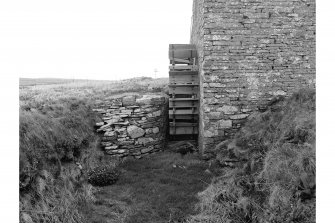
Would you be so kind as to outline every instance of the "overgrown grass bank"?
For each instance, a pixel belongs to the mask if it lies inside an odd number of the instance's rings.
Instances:
[[[246,124],[232,140],[220,143],[217,147],[217,160],[225,167],[225,174],[218,178],[205,190],[199,194],[201,201],[198,205],[200,213],[191,217],[188,221],[189,223],[200,222],[232,222],[236,223],[257,222],[271,222],[275,223],[290,222],[315,222],[315,139],[315,90],[305,89],[293,94],[289,99],[278,98],[273,101],[267,111],[250,116]]]
[[[78,210],[77,205],[80,202],[85,202],[89,196],[90,185],[80,183],[82,175],[80,169],[75,163],[83,163],[82,156],[84,151],[88,149],[96,139],[93,128],[95,116],[91,111],[90,107],[86,105],[84,101],[72,98],[64,99],[60,100],[55,100],[47,102],[41,107],[25,107],[20,109],[20,206],[21,220],[24,222],[49,222],[82,222],[82,217]]]
[[[85,81],[66,82],[62,80],[55,81],[51,80],[25,80],[26,86],[20,86],[20,123],[19,127],[20,153],[20,222],[87,222],[80,209],[79,204],[83,204],[94,200],[93,192],[94,188],[86,183],[85,175],[88,170],[97,166],[117,161],[109,160],[104,156],[103,152],[98,150],[98,138],[95,134],[93,127],[97,120],[96,114],[92,112],[93,105],[96,100],[106,100],[113,95],[131,90],[136,91],[162,90],[164,86],[164,81],[156,83],[156,79],[140,78],[135,81],[127,80],[119,82]]]

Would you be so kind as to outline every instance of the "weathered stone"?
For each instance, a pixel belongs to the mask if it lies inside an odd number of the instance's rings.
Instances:
[[[121,113],[124,114],[128,114],[128,115],[132,114],[133,110],[129,109],[124,109],[126,110],[122,110]],[[128,117],[127,115],[126,117]]]
[[[116,135],[115,131],[108,131],[104,133],[104,136],[108,136],[111,137],[116,136]]]
[[[159,128],[158,127],[154,127],[152,130],[153,133],[155,134],[159,133]]]
[[[225,105],[223,106],[218,108],[217,111],[223,112],[225,114],[233,114],[237,112],[238,110],[238,108],[234,106],[231,106]]]
[[[153,133],[153,129],[151,128],[147,128],[146,130],[145,128],[146,134],[150,134]]]
[[[120,154],[121,153],[126,153],[128,151],[124,149],[119,149],[121,150],[116,150],[116,152]]]
[[[249,114],[236,114],[238,115],[234,115],[230,116],[230,119],[235,119],[233,120],[238,119],[243,119],[249,116]]]
[[[220,120],[219,122],[218,120],[218,125],[219,129],[231,128],[232,126],[232,120]]]
[[[105,113],[106,112],[105,109],[91,109],[95,112],[101,113]]]
[[[100,127],[104,125],[104,122],[99,122],[95,124],[95,126]]]
[[[288,94],[286,92],[282,90],[280,90],[272,92],[272,95],[277,96],[284,96]]]
[[[138,138],[137,140],[138,144],[140,144],[145,145],[151,141],[152,141],[152,138],[140,137],[142,138]]]
[[[105,147],[105,150],[114,150],[118,149],[119,146],[117,145],[112,145],[114,146],[109,146]]]
[[[123,128],[115,128],[115,132],[116,131],[120,133],[122,133],[127,130],[125,127],[121,127]]]
[[[223,88],[227,86],[226,85],[221,83],[209,83],[209,87],[219,88]]]
[[[128,135],[133,139],[138,138],[144,135],[145,133],[145,131],[143,129],[133,125],[132,126],[128,126],[127,129]]]
[[[106,131],[106,129],[110,127],[112,124],[113,123],[109,123],[107,124],[102,126],[96,131],[98,132],[102,131]]]
[[[149,148],[145,148],[141,150],[141,153],[146,153],[151,151],[155,148],[152,146],[147,147]]]
[[[221,114],[223,113],[219,112],[211,112],[207,114],[207,117],[210,119],[218,119],[222,118],[222,115]]]
[[[136,100],[136,104],[137,103],[141,105],[148,105],[153,103],[158,100],[160,100],[162,104],[163,101],[164,103],[165,97],[157,95],[145,95],[141,98],[137,98]]]
[[[213,127],[209,128],[209,129],[204,131],[204,136],[207,137],[213,137],[218,135],[218,130]]]
[[[114,141],[118,138],[115,136],[103,136],[101,140],[103,141],[101,142],[109,142]]]
[[[153,113],[153,117],[156,117],[161,115],[161,111],[159,110],[154,112]]]
[[[101,145],[107,147],[111,146],[113,144],[110,142],[101,142]]]
[[[120,120],[118,119],[112,119],[104,121],[109,124],[113,124],[118,122]]]
[[[140,126],[142,126],[142,128],[153,128],[156,124],[157,126],[157,122],[146,122]]]
[[[135,105],[133,106],[127,106],[128,109],[132,109],[132,110],[140,108],[139,106]]]
[[[129,125],[129,122],[127,121],[123,122],[119,122],[113,123],[114,125],[127,126]]]

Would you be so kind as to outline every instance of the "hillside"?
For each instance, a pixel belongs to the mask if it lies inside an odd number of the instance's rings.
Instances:
[[[97,82],[88,82],[30,86],[20,89],[20,222],[193,222],[315,222],[315,92],[311,90],[302,90],[288,98],[278,97],[271,101],[268,110],[251,115],[245,125],[232,140],[221,142],[216,148],[216,159],[206,163],[195,154],[182,154],[167,152],[152,155],[152,159],[130,160],[123,161],[105,156],[99,145],[99,137],[92,126],[100,119],[93,111],[95,100],[107,99],[118,94],[126,95],[131,91],[139,93],[165,91],[167,80],[144,79],[126,80],[117,83]],[[101,188],[93,186],[87,182],[87,173],[98,166],[107,166],[120,168],[122,174],[116,184]],[[193,209],[198,201],[197,209]]]
[[[315,90],[307,89],[293,94],[290,98],[286,99],[279,97],[270,102],[270,106],[265,112],[252,114],[242,129],[236,135],[234,139],[223,142],[216,146],[217,160],[225,170],[225,174],[213,181],[209,187],[198,195],[201,201],[198,205],[200,214],[191,217],[188,223],[201,222],[310,222],[315,222],[315,191],[316,187],[315,174],[316,165],[315,158]]]
[[[137,78],[117,82],[99,81],[80,81],[68,82],[62,79],[29,79],[23,79],[19,81],[26,86],[20,86],[19,138],[20,142],[20,218],[22,222],[83,222],[84,219],[78,205],[88,202],[92,202],[94,188],[87,182],[86,175],[88,171],[100,165],[116,165],[118,161],[109,159],[99,148],[99,137],[95,134],[94,125],[98,119],[98,115],[91,110],[96,99],[108,98],[116,94],[132,92],[155,92],[164,91],[168,79]]]

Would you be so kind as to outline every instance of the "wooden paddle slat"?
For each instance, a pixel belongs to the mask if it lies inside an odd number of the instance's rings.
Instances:
[[[182,107],[198,107],[198,102],[196,101],[190,101],[186,100],[188,101],[170,101],[169,106],[170,107],[177,107],[175,108]]]
[[[179,94],[188,95],[186,94],[194,95],[198,93],[199,91],[199,90],[198,86],[182,86],[178,87],[170,87],[169,90],[169,94]]]
[[[177,127],[184,126],[189,126],[193,127],[197,126],[197,123],[182,122],[175,122],[177,123],[170,122],[169,125],[172,126],[179,126]]]
[[[171,98],[169,99],[170,103],[172,101],[197,101],[200,99],[196,98]]]
[[[198,71],[192,71],[186,70],[184,71],[169,71],[169,76],[177,76],[179,77],[181,75],[187,75],[185,76],[190,75],[198,76]]]
[[[169,115],[169,119],[173,119],[174,118],[176,120],[198,120],[198,116],[197,115],[193,115],[193,116],[191,115],[186,114],[188,115],[182,115],[178,114],[172,115],[173,114]]]
[[[172,70],[189,70],[194,71],[198,69],[198,66],[196,65],[180,65],[178,66],[169,66],[169,69]]]
[[[175,110],[176,111],[172,110],[169,110],[169,115],[174,115],[172,114],[179,115],[196,115],[199,113],[196,111],[194,112],[190,109],[178,109],[174,108]]]
[[[198,128],[196,127],[179,126],[178,126],[170,126],[170,134],[175,135],[183,135],[194,134],[198,134]]]

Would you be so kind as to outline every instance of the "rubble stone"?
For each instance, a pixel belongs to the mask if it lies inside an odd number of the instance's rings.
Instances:
[[[99,109],[92,109],[100,114],[103,121],[95,126],[98,127],[97,132],[102,132],[101,144],[104,148],[106,153],[107,154],[113,157],[118,157],[133,156],[139,158],[149,153],[156,151],[162,150],[165,143],[165,137],[167,129],[167,122],[165,118],[168,111],[168,99],[166,95],[146,95],[142,96],[136,95],[137,96],[116,97],[99,104]]]
[[[145,130],[144,130],[141,128],[134,125],[130,126],[128,126],[127,129],[128,134],[131,138],[136,139],[134,138],[138,138],[144,135],[145,134]]]

